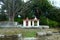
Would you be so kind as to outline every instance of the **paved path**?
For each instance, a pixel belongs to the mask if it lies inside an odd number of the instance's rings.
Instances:
[[[36,40],[38,39],[33,37],[29,38],[30,37],[22,39],[25,40]]]

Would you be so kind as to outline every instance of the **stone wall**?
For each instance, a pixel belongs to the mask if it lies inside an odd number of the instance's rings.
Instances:
[[[22,40],[22,35],[20,34],[16,35],[0,35],[0,40]]]
[[[60,33],[54,33],[50,31],[48,32],[37,32],[37,36],[38,40],[60,40]]]

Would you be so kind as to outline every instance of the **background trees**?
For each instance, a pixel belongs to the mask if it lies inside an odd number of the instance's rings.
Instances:
[[[52,22],[55,21],[55,23],[58,22],[58,25],[60,23],[60,18],[59,18],[60,17],[60,11],[59,11],[60,9],[58,9],[52,6],[48,1],[48,0],[29,0],[30,1],[25,2],[21,0],[0,0],[1,2],[3,2],[4,5],[2,5],[2,9],[1,10],[2,10],[2,12],[1,13],[4,13],[3,11],[6,10],[7,12],[4,15],[6,15],[9,20],[10,21],[14,22],[14,18],[16,21],[21,20],[23,18],[23,19],[26,18],[26,17],[33,18],[36,16],[38,18],[41,20],[41,24],[46,24],[46,21],[44,21],[44,18],[43,17],[45,17],[46,20],[52,20]],[[20,15],[21,16],[21,18],[18,18],[18,15]],[[43,16],[41,17],[41,16]],[[3,14],[2,14],[3,15]],[[43,20],[43,21],[42,20]],[[21,22],[21,21],[20,21]],[[45,22],[45,23],[44,23]],[[53,23],[52,24],[53,24]]]

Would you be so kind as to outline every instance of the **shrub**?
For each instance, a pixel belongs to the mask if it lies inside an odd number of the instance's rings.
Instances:
[[[23,22],[23,19],[21,18],[15,18],[15,21],[19,23],[20,24],[24,23]]]
[[[45,25],[49,25],[51,27],[57,27],[58,26],[58,22],[54,21],[49,19],[44,16],[40,16],[40,24]]]

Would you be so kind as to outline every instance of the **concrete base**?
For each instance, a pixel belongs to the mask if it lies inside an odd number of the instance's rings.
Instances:
[[[38,26],[23,26],[19,25],[21,26],[17,25],[17,27],[24,28],[38,28],[49,29],[49,26],[42,25]]]
[[[17,26],[17,22],[0,22],[0,27],[16,27]]]

